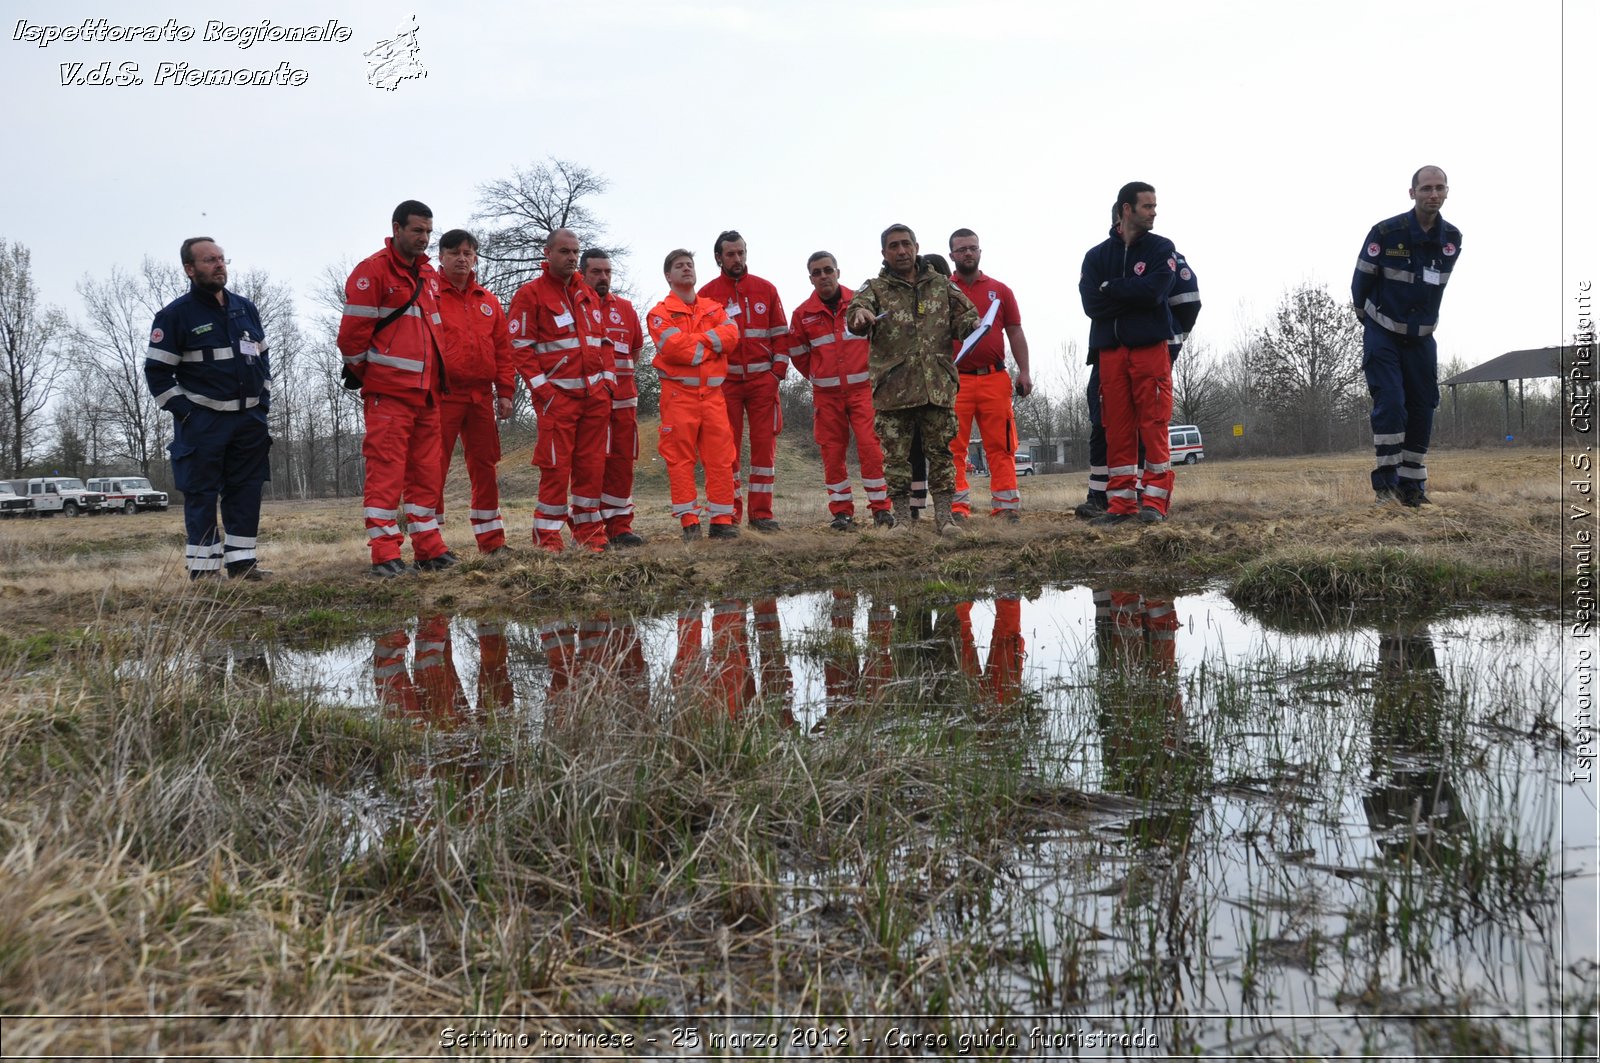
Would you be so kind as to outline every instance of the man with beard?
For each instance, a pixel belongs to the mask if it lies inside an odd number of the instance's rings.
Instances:
[[[779,383],[786,375],[789,358],[783,337],[787,332],[787,318],[774,285],[746,271],[746,240],[735,230],[721,232],[714,244],[714,257],[722,272],[699,290],[698,295],[720,301],[740,331],[740,342],[728,358],[728,378],[723,388],[733,440],[734,522],[737,526],[745,507],[739,472],[744,423],[748,418],[751,464],[748,486],[749,526],[761,532],[779,531],[773,512],[776,437],[781,430],[781,410],[778,397]]]
[[[639,396],[635,373],[635,360],[643,343],[643,330],[632,302],[611,292],[612,268],[608,252],[592,247],[581,254],[579,268],[584,281],[598,294],[602,334],[611,350],[616,379],[611,401],[610,426],[601,494],[601,512],[609,548],[644,545],[645,540],[633,531],[634,513],[632,494],[638,450],[637,408]]]
[[[191,580],[218,576],[225,565],[228,577],[259,580],[269,573],[257,565],[255,554],[263,483],[269,478],[270,435],[267,423],[271,373],[266,340],[257,308],[245,297],[227,290],[227,261],[221,248],[208,236],[184,240],[179,259],[191,283],[190,291],[160,310],[154,318],[144,369],[147,385],[158,405],[174,416],[174,440],[170,447],[175,487],[183,492],[186,535],[186,567]],[[224,536],[218,535],[218,504]]]

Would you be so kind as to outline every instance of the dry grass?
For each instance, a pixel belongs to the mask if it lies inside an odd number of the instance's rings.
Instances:
[[[263,563],[278,573],[269,586],[214,585],[209,594],[292,621],[307,608],[407,612],[431,603],[466,609],[538,611],[548,603],[629,601],[641,607],[719,591],[770,592],[837,578],[869,579],[886,574],[978,581],[1005,574],[1061,579],[1110,570],[1165,582],[1237,577],[1249,567],[1285,557],[1354,556],[1385,547],[1405,551],[1430,571],[1465,570],[1472,578],[1450,582],[1485,597],[1536,603],[1553,595],[1560,552],[1560,453],[1549,449],[1439,452],[1434,458],[1430,510],[1374,509],[1366,483],[1368,459],[1360,454],[1203,464],[1179,470],[1173,519],[1161,528],[1093,529],[1070,515],[1084,491],[1081,473],[1025,478],[1025,518],[1019,527],[978,519],[976,541],[944,542],[918,532],[891,536],[869,531],[844,536],[827,528],[818,472],[791,456],[774,502],[785,532],[767,537],[747,530],[737,544],[680,543],[659,475],[641,475],[637,529],[651,540],[646,548],[597,558],[570,551],[556,558],[531,551],[527,529],[536,484],[533,471],[506,459],[504,511],[520,556],[514,565],[491,569],[476,561],[457,573],[376,586],[365,579],[367,555],[357,499],[268,503],[261,533]],[[182,518],[174,513],[7,522],[0,532],[0,618],[14,625],[77,626],[108,609],[160,607],[181,584]],[[463,557],[476,558],[459,519],[447,524],[446,535]],[[464,477],[454,477],[448,502],[453,513],[465,511]]]

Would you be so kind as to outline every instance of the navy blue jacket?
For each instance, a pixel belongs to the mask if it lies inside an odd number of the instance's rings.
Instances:
[[[226,412],[260,407],[263,414],[270,406],[270,363],[259,312],[250,299],[225,290],[226,306],[220,306],[209,295],[192,290],[166,306],[154,318],[144,369],[147,384],[158,405],[184,420],[196,406]]]
[[[1422,232],[1414,209],[1377,223],[1370,231],[1358,259],[1352,282],[1352,303],[1362,321],[1401,336],[1422,337],[1430,335],[1437,325],[1442,295],[1462,246],[1462,232],[1439,216],[1431,233]]]
[[[1174,332],[1168,343],[1170,356],[1175,360],[1196,323],[1201,307],[1201,299],[1195,274],[1183,255],[1175,252],[1176,274],[1167,302],[1174,324]]]
[[[1167,300],[1177,276],[1176,252],[1172,241],[1153,233],[1144,233],[1131,245],[1125,245],[1120,232],[1114,226],[1107,240],[1091,249],[1085,256],[1080,275],[1080,293],[1085,313],[1092,319],[1088,346],[1092,351],[1120,347],[1141,347],[1169,341],[1176,333]]]

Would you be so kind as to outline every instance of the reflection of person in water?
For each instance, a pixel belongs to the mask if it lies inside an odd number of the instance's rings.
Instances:
[[[989,690],[993,704],[1003,707],[1014,703],[1021,693],[1025,644],[1021,631],[1021,600],[1019,595],[1007,593],[996,596],[994,628],[990,639],[986,665],[980,667],[971,617],[974,602],[957,603],[955,610],[959,625],[961,663],[963,671]]]
[[[1176,796],[1195,791],[1209,773],[1209,755],[1186,735],[1182,696],[1176,660],[1176,635],[1180,625],[1173,602],[1124,591],[1095,591],[1097,651],[1101,672],[1099,721],[1107,789],[1143,797]]]
[[[478,710],[482,713],[492,709],[503,710],[511,708],[515,699],[515,691],[509,668],[509,647],[502,623],[490,621],[478,621],[475,626],[479,649],[478,696]]]
[[[793,681],[783,643],[777,598],[770,597],[753,600],[754,627],[760,662],[760,695],[764,704],[777,707],[788,724],[792,723]]]
[[[1432,639],[1425,631],[1380,636],[1373,688],[1371,788],[1363,798],[1363,807],[1372,830],[1390,836],[1379,840],[1391,854],[1408,851],[1419,835],[1424,844],[1430,843],[1436,830],[1457,827],[1464,822],[1457,795],[1446,773],[1449,756],[1442,734],[1445,683],[1439,670]]]
[[[701,699],[724,706],[730,718],[736,718],[756,695],[756,685],[752,670],[744,603],[729,598],[713,605],[710,650],[705,647],[704,607],[696,605],[680,613],[677,625],[677,645],[673,674],[679,698]]]
[[[446,728],[455,728],[467,719],[467,703],[455,667],[451,649],[449,619],[441,614],[418,618],[414,661],[408,671],[406,660],[411,641],[403,627],[379,636],[374,642],[373,669],[374,683],[378,699],[394,716]]]
[[[831,593],[829,620],[831,638],[822,662],[826,708],[829,713],[846,710],[860,695],[861,667],[854,636],[854,629],[857,600],[856,591],[834,588]]]

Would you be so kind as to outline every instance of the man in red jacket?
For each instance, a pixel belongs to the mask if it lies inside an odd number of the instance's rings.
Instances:
[[[840,284],[836,259],[830,252],[818,251],[811,256],[806,267],[815,292],[793,312],[789,330],[789,354],[793,365],[812,385],[815,411],[814,436],[821,450],[832,529],[842,531],[853,530],[855,509],[846,457],[853,429],[868,505],[878,526],[893,525],[883,467],[883,453],[874,430],[874,414],[868,368],[870,342],[847,331],[844,316],[854,292]]]
[[[469,520],[481,554],[508,553],[499,502],[496,467],[501,455],[497,421],[510,417],[515,389],[512,349],[504,311],[497,297],[479,284],[476,275],[478,241],[468,231],[455,228],[440,238],[440,269],[447,283],[440,288],[440,312],[444,329],[444,360],[451,388],[441,404],[441,486],[447,481],[449,464],[459,435],[462,441],[471,490]]]
[[[667,467],[673,515],[679,517],[685,541],[697,540],[701,534],[695,475],[697,461],[705,470],[706,510],[711,519],[710,539],[737,539],[733,471],[737,466],[737,451],[721,392],[727,375],[728,353],[738,344],[738,329],[720,302],[695,294],[696,275],[692,252],[679,248],[666,255],[663,272],[672,290],[648,314],[648,325],[656,350],[653,364],[661,381],[661,423],[658,450]]]
[[[637,313],[630,301],[611,292],[612,267],[607,251],[592,247],[580,255],[580,272],[585,282],[598,294],[602,334],[611,351],[616,380],[611,399],[610,431],[601,496],[601,514],[610,548],[644,545],[645,540],[632,530],[634,511],[632,492],[638,449],[637,419],[638,391],[635,375],[635,360],[643,343],[643,334]]]
[[[446,387],[438,277],[426,254],[433,228],[431,209],[416,200],[399,203],[392,215],[393,234],[382,249],[359,264],[346,280],[344,309],[336,342],[347,371],[361,387],[364,407],[365,517],[374,577],[388,579],[404,574],[398,518],[402,498],[417,570],[440,571],[459,563],[440,535],[438,513],[441,502],[440,451],[440,399]]]
[[[779,524],[773,517],[776,437],[781,430],[781,410],[778,399],[778,385],[786,374],[789,358],[783,337],[787,332],[787,320],[776,289],[770,282],[747,273],[745,239],[735,230],[721,232],[714,244],[714,255],[722,273],[699,290],[698,295],[721,302],[741,333],[739,343],[728,359],[728,379],[723,389],[733,441],[734,521],[737,525],[744,511],[739,479],[740,453],[746,417],[750,425],[749,524],[759,532],[779,531]]]
[[[554,553],[563,550],[562,528],[569,524],[577,544],[595,553],[603,550],[606,539],[600,508],[615,373],[602,335],[599,296],[578,276],[579,240],[571,230],[558,229],[547,240],[542,274],[516,291],[511,306],[509,328],[520,371],[528,386],[539,425],[533,463],[540,471],[534,530],[535,545]]]

